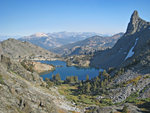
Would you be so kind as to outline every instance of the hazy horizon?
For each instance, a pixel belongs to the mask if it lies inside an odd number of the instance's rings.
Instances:
[[[95,33],[96,35],[103,36],[111,36],[119,33],[123,33],[124,32],[120,32],[112,34],[103,34],[95,32],[71,32],[65,31],[61,31],[59,32],[51,32],[47,33],[41,32],[37,32],[32,34],[26,35],[0,35],[0,41],[6,40],[10,38],[18,39],[21,38],[30,36],[35,35],[39,33],[50,34],[54,34],[57,33],[55,34],[60,33],[64,33],[62,32],[71,33]]]

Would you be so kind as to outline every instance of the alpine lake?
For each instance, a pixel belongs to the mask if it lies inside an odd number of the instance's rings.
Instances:
[[[50,71],[45,73],[40,74],[40,75],[45,81],[45,78],[52,78],[52,75],[60,74],[61,79],[64,80],[65,80],[67,76],[78,76],[78,79],[81,80],[85,80],[87,75],[89,75],[89,79],[94,78],[92,77],[98,76],[100,70],[101,72],[102,70],[103,69],[89,68],[83,68],[72,66],[67,66],[65,61],[56,60],[54,61],[38,61],[45,64],[50,64],[55,66],[55,70],[51,72]]]

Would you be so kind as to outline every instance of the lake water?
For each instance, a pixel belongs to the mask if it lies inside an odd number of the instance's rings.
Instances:
[[[66,62],[57,60],[55,61],[40,61],[41,63],[52,64],[57,67],[56,68],[53,72],[50,72],[46,74],[42,74],[41,77],[43,77],[44,81],[46,77],[47,78],[52,78],[52,75],[56,75],[58,72],[60,75],[62,80],[65,80],[67,76],[78,76],[79,81],[80,80],[84,80],[86,79],[86,75],[88,74],[90,79],[96,76],[98,76],[100,70],[93,68],[79,68],[74,66],[68,67],[66,66]],[[59,66],[61,65],[62,67]]]

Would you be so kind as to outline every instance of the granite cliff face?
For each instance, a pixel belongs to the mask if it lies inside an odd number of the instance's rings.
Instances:
[[[149,47],[150,37],[150,23],[143,20],[139,17],[137,11],[134,11],[134,12],[131,17],[126,33],[119,39],[112,49],[106,50],[100,53],[96,53],[92,59],[91,62],[91,66],[92,66],[109,69],[107,68],[111,67],[115,67],[116,68],[129,65],[130,62],[134,62],[137,61],[137,63],[140,59],[144,59],[148,61],[149,61],[149,53],[150,45]],[[149,65],[150,64],[146,65],[149,66]],[[144,63],[144,60],[143,61]],[[142,67],[142,64],[141,65]],[[145,70],[146,72],[146,69]]]
[[[144,20],[140,18],[137,11],[134,11],[132,15],[129,23],[127,28],[126,35],[130,34],[129,35],[136,33],[134,32],[138,32],[146,28],[148,24],[149,26],[149,23]]]

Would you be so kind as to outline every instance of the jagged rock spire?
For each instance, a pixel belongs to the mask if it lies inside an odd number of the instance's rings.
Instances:
[[[139,17],[138,12],[135,10],[132,15],[130,21],[134,23],[134,22],[138,21]]]
[[[130,21],[127,28],[126,35],[131,34],[132,34],[139,31],[144,28],[146,28],[147,25],[149,25],[149,23],[145,21],[140,18],[137,11],[135,10],[132,15],[130,19]]]
[[[138,17],[138,12],[139,11],[135,10],[132,15],[132,17]]]

